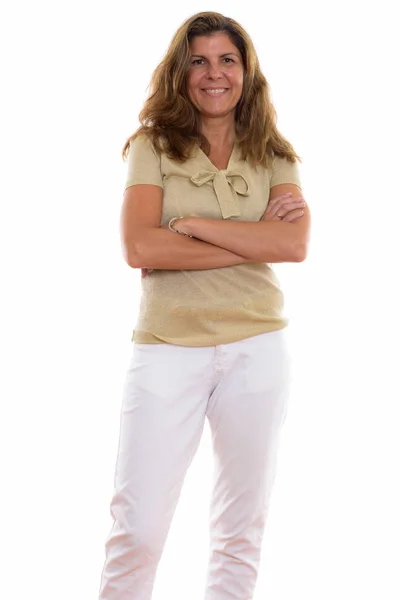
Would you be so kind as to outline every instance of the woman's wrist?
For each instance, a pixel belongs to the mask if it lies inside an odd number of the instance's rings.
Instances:
[[[191,221],[192,221],[190,217],[173,217],[169,222],[168,226],[170,230],[182,235],[188,236],[189,237],[193,237],[191,226]]]
[[[194,237],[193,230],[193,220],[195,220],[191,217],[185,217],[183,218],[177,222],[178,229],[185,234]]]

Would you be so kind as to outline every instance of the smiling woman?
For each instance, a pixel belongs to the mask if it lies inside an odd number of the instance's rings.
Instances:
[[[129,161],[121,217],[121,243],[127,265],[142,269],[142,299],[138,322],[132,336],[133,352],[123,396],[120,437],[111,512],[115,521],[106,545],[107,555],[101,582],[100,600],[150,600],[157,569],[185,476],[199,444],[206,416],[211,428],[216,463],[210,515],[211,553],[206,590],[206,600],[251,600],[256,583],[263,534],[274,477],[279,434],[285,418],[290,378],[282,291],[270,263],[302,261],[306,255],[310,213],[302,196],[297,153],[277,129],[275,110],[250,37],[237,22],[216,12],[195,14],[178,29],[165,56],[153,74],[151,92],[140,114],[141,127],[127,140],[122,153]]]
[[[190,46],[191,52],[191,62],[187,78],[187,89],[189,97],[195,107],[202,115],[203,121],[209,117],[213,118],[230,116],[234,123],[235,109],[241,97],[243,89],[243,78],[244,70],[243,63],[240,53],[227,34],[223,33],[217,33],[211,36],[199,36],[193,39]]]

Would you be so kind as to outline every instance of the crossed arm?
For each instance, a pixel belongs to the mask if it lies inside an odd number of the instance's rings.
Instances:
[[[304,216],[293,222],[269,221],[252,222],[206,219],[195,217],[188,217],[179,221],[179,229],[193,236],[189,238],[176,234],[160,226],[162,205],[162,189],[156,185],[134,185],[126,190],[121,215],[121,241],[124,258],[128,265],[134,268],[163,269],[172,270],[209,269],[254,262],[300,262],[306,258],[310,223],[310,215],[308,207],[304,206]],[[294,196],[299,193],[299,188],[293,184],[284,184],[271,187],[270,200],[281,194],[292,192]]]

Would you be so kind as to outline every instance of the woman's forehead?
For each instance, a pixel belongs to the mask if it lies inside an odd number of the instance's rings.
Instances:
[[[213,54],[233,53],[238,54],[238,50],[228,35],[223,32],[217,32],[212,34],[197,36],[191,40],[190,47],[191,51],[196,54],[198,53],[203,54],[207,52]]]

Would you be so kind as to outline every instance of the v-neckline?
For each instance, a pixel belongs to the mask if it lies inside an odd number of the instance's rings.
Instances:
[[[201,148],[199,145],[198,148],[200,152],[203,156],[209,165],[211,165],[213,169],[217,172],[225,172],[231,169],[233,161],[234,161],[236,152],[236,141],[235,143],[228,161],[227,169],[218,169]]]

